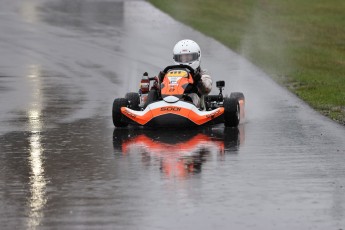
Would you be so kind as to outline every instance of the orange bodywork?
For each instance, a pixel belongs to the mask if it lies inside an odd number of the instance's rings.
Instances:
[[[193,84],[194,82],[192,77],[191,74],[184,70],[171,70],[166,74],[162,83],[161,93],[163,97],[168,96],[172,96],[183,95],[185,88],[188,84]]]
[[[134,114],[131,110],[125,107],[122,107],[121,110],[122,114],[123,114],[132,120],[141,125],[144,125],[152,119],[166,114],[174,114],[188,119],[195,123],[197,125],[201,125],[206,123],[223,114],[224,112],[224,108],[222,107],[215,110],[205,115],[200,115],[198,114],[194,111],[190,109],[185,108],[176,106],[164,106],[162,107],[156,108],[149,111],[141,115]]]
[[[132,120],[136,122],[141,125],[145,125],[148,122],[153,118],[151,111],[149,111],[146,113],[140,116],[135,114],[131,112],[131,110],[125,107],[121,107],[121,113],[123,114]]]
[[[198,114],[192,111],[190,113],[188,118],[192,121],[198,125],[201,125],[208,122],[221,115],[224,113],[224,108],[222,107],[220,108],[219,108],[212,113],[207,115],[201,116]]]

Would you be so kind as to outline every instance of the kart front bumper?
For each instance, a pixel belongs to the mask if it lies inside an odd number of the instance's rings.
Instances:
[[[215,109],[211,111],[201,111],[192,104],[187,102],[181,101],[174,103],[168,103],[164,101],[160,101],[149,104],[144,111],[136,111],[126,107],[121,107],[121,113],[124,115],[123,118],[127,122],[134,124],[143,126],[156,127],[170,127],[175,128],[184,127],[199,126],[222,123],[224,122],[223,113],[224,115],[224,108],[222,107]]]

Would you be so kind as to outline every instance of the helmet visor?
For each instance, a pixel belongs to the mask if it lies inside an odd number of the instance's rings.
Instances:
[[[174,55],[174,59],[176,62],[183,63],[188,63],[193,62],[197,60],[198,60],[199,56],[199,54],[197,53],[186,53],[184,54],[178,54]]]

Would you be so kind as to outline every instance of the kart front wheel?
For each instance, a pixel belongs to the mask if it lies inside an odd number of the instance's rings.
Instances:
[[[131,93],[126,93],[125,98],[128,100],[129,104],[129,108],[131,108],[133,110],[137,110],[138,112],[139,108],[140,100],[139,94],[134,92],[129,92]]]
[[[240,121],[240,106],[238,100],[235,98],[227,98],[229,97],[225,98],[223,103],[224,107],[224,123],[226,127],[237,127]]]
[[[119,99],[115,99],[113,103],[112,114],[113,123],[115,127],[124,127],[128,126],[128,124],[127,122],[123,122],[122,119],[121,107],[127,107],[128,103],[128,100],[124,98],[117,98]]]

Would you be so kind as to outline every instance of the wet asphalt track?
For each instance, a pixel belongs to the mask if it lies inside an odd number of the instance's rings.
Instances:
[[[274,83],[257,68],[211,39],[178,23],[143,1],[49,0],[2,0],[0,11],[0,215],[1,229],[335,229],[345,229],[345,128],[319,115],[284,89]],[[222,126],[180,132],[162,130],[114,129],[111,120],[111,109],[113,98],[122,96],[129,91],[136,91],[141,74],[147,70],[151,75],[172,62],[172,46],[181,38],[192,38],[202,46],[202,65],[207,68],[215,80],[226,79],[226,92],[243,91],[247,100],[247,121],[237,129],[226,129]]]

